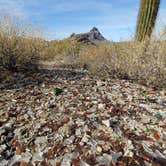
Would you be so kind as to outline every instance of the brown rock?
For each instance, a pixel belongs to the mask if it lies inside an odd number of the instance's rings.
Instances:
[[[16,155],[20,155],[25,152],[25,147],[23,145],[19,144],[16,148],[16,153],[15,151]]]
[[[105,145],[102,145],[103,152],[108,152],[110,150],[110,146],[107,144],[103,144]]]
[[[34,166],[31,164],[26,162],[22,162],[21,161],[20,166]]]

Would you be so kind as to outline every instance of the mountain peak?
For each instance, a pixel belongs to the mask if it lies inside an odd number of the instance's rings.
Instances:
[[[99,31],[96,27],[94,27],[87,33],[83,33],[77,34],[73,33],[70,37],[71,38],[77,41],[77,42],[84,43],[95,44],[96,42],[100,42],[106,40]]]
[[[95,31],[99,32],[99,30],[95,27],[94,27],[89,31],[92,32],[97,32]]]

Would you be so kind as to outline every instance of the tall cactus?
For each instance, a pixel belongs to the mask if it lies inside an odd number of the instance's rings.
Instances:
[[[154,28],[158,12],[160,3],[160,0],[141,0],[140,3],[140,7],[138,17],[137,23],[137,27],[136,31],[135,38],[137,41],[142,41],[146,37],[150,37]]]

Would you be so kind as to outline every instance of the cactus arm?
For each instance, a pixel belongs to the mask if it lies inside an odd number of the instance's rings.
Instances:
[[[153,5],[154,0],[149,0],[149,3],[146,4],[146,14],[144,26],[143,33],[143,38],[147,37],[148,35],[149,37],[148,31],[149,25],[150,23],[152,10],[151,9]]]
[[[138,15],[136,31],[135,38],[136,40],[141,41],[147,37],[147,36],[150,37],[155,25],[156,20],[159,7],[160,3],[160,0],[141,0],[140,3],[139,13]]]

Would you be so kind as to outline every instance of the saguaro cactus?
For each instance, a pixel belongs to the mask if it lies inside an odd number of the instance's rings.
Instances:
[[[158,12],[160,3],[160,0],[141,0],[140,3],[140,7],[138,17],[137,23],[137,27],[135,37],[136,40],[141,41],[146,37],[150,37],[154,28]]]

